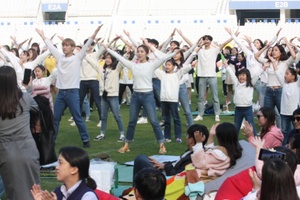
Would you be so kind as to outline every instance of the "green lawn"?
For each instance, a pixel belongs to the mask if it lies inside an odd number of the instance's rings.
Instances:
[[[111,113],[109,113],[108,126],[105,140],[99,141],[93,141],[94,137],[99,134],[100,130],[101,129],[96,126],[98,122],[98,116],[94,106],[94,112],[91,113],[91,121],[86,123],[91,140],[91,147],[86,150],[91,158],[102,152],[108,153],[113,160],[118,163],[121,164],[127,161],[133,160],[137,155],[142,154],[151,155],[158,154],[159,146],[155,139],[155,137],[150,124],[145,124],[137,125],[134,140],[130,145],[130,152],[123,154],[118,153],[117,150],[123,145],[117,141],[119,134],[117,125]],[[70,126],[68,120],[70,117],[70,113],[67,108],[60,124],[60,128],[56,144],[56,152],[58,152],[61,147],[69,145],[82,147],[82,143],[76,126],[74,127]],[[166,147],[169,155],[180,155],[186,148],[185,140],[186,120],[182,109],[180,109],[182,125],[182,138],[183,142],[180,144],[175,142],[174,138],[172,143],[167,143]],[[43,189],[52,190],[61,184],[56,182],[55,178],[47,178],[41,177],[41,184]],[[125,129],[127,128],[129,117],[129,106],[125,105],[121,105],[121,114],[124,124]],[[209,128],[215,123],[214,116],[205,116],[203,121],[198,122],[205,125]],[[196,91],[192,95],[192,112],[196,109],[197,102]],[[225,99],[221,90],[221,82],[219,79],[219,96],[221,104],[225,104]],[[221,116],[221,122],[233,122],[234,116]],[[208,102],[212,102],[212,99],[209,94]],[[233,105],[232,103],[229,109],[233,111]],[[243,135],[241,133],[239,138],[244,139]],[[172,136],[174,137],[174,133],[172,130]],[[159,112],[158,116],[160,116]]]

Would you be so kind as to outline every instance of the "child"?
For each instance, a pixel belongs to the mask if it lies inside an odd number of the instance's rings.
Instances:
[[[278,69],[277,65],[273,65],[273,67],[275,71],[276,76],[278,80],[282,86],[281,103],[281,108],[285,109],[281,109],[280,113],[281,119],[281,126],[284,137],[283,145],[287,144],[287,139],[288,135],[292,129],[292,119],[294,110],[298,109],[300,95],[299,92],[300,86],[300,82],[297,76],[297,72],[295,68],[293,68],[289,67],[286,71],[284,77],[282,75]]]
[[[50,193],[46,190],[42,191],[39,185],[33,184],[31,192],[34,200],[42,200],[47,199],[52,200],[75,199],[98,200],[98,199],[94,191],[96,188],[96,184],[94,180],[89,176],[89,167],[90,163],[89,158],[86,152],[82,149],[77,147],[67,146],[60,149],[59,153],[58,164],[56,167],[57,181],[64,183],[59,187],[57,187],[54,191]],[[87,180],[87,182],[84,181]]]
[[[90,138],[85,124],[81,116],[80,109],[79,89],[80,79],[80,69],[82,61],[86,55],[88,48],[91,44],[95,38],[101,27],[100,25],[94,32],[92,36],[88,40],[88,42],[83,46],[81,51],[80,51],[74,55],[73,52],[75,48],[75,43],[72,39],[68,38],[64,39],[62,43],[63,54],[56,48],[54,46],[49,39],[46,38],[42,30],[36,29],[37,32],[45,42],[49,49],[56,59],[58,64],[57,83],[56,85],[59,91],[56,97],[55,105],[54,110],[54,127],[55,131],[54,140],[56,139],[58,133],[59,125],[62,116],[65,109],[69,107],[71,113],[78,128],[84,148],[90,148]]]
[[[120,115],[119,98],[118,96],[119,92],[119,75],[123,67],[120,65],[116,65],[118,64],[117,59],[110,54],[106,54],[105,59],[105,63],[103,67],[100,67],[101,74],[100,75],[100,93],[102,97],[101,103],[101,107],[102,125],[100,134],[93,140],[97,141],[105,139],[105,135],[107,126],[108,114],[110,108],[118,125],[119,133],[120,131],[120,136],[117,142],[124,142],[125,140],[124,131],[124,127],[122,119]]]
[[[164,118],[164,126],[165,124],[164,135],[167,142],[171,142],[171,114],[174,121],[174,125],[176,142],[180,143],[182,142],[181,137],[181,124],[179,115],[178,110],[179,88],[180,84],[180,80],[184,74],[188,73],[192,69],[188,65],[191,61],[194,56],[190,56],[184,64],[185,67],[175,73],[174,72],[175,66],[179,67],[174,59],[166,60],[165,66],[166,72],[161,71],[159,69],[155,71],[156,76],[161,80],[161,91],[160,93],[162,109],[162,114]]]
[[[258,76],[262,73],[262,69],[260,69],[258,74],[254,75],[251,81],[251,75],[249,70],[248,69],[244,69],[240,70],[238,74],[238,79],[232,70],[225,64],[226,69],[230,76],[233,80],[235,88],[234,100],[235,108],[234,124],[238,133],[239,133],[243,119],[247,121],[252,125],[254,134],[256,135],[256,131],[254,123],[254,116],[252,107],[253,93],[254,89],[253,87],[258,79]]]
[[[53,84],[56,79],[57,75],[57,68],[54,68],[52,73],[50,76],[46,77],[44,77],[45,71],[46,73],[46,68],[42,65],[37,65],[34,70],[35,78],[32,82],[32,87],[31,96],[42,95],[49,99],[51,109],[52,109],[53,112],[53,101],[52,96],[50,90],[50,85]]]

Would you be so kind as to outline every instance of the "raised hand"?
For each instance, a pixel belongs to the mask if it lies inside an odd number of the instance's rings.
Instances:
[[[258,151],[259,150],[262,148],[263,148],[265,141],[266,140],[262,139],[261,138],[256,136],[256,138],[255,136],[252,140],[252,143]]]
[[[42,200],[42,191],[40,185],[35,184],[32,186],[31,193],[32,195],[34,200]]]
[[[253,128],[251,124],[250,124],[246,121],[245,120],[244,125],[243,132],[244,130],[244,135],[248,138],[252,136],[253,136]]]
[[[130,37],[130,33],[128,31],[124,30],[123,29],[124,34],[128,37]]]

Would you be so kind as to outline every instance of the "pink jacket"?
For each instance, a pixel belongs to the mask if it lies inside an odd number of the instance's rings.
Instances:
[[[283,141],[284,137],[280,129],[273,125],[270,129],[268,133],[262,138],[260,138],[265,140],[265,142],[263,148],[272,148],[277,146],[281,146]],[[248,142],[252,144],[252,140],[254,136],[251,136],[248,138]]]
[[[53,113],[54,110],[53,105],[53,100],[52,95],[50,91],[50,87],[48,86],[33,86],[33,88],[31,92],[31,96],[34,97],[38,95],[40,95],[44,96],[49,99],[50,107]]]
[[[229,167],[230,165],[230,159],[227,155],[226,149],[222,147],[218,147],[218,149],[209,149],[206,151],[203,149],[193,153],[191,156],[191,159],[193,164],[196,168],[198,176],[201,177],[201,174],[206,172],[207,170],[207,175],[210,176],[218,177],[224,174]],[[221,154],[216,153],[218,150],[223,152],[223,156],[219,155]]]

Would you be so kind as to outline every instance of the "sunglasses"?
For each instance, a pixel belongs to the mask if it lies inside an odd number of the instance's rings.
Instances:
[[[298,116],[299,117],[294,117],[293,115],[292,120],[294,123],[295,119],[298,123],[300,121],[300,117]]]

